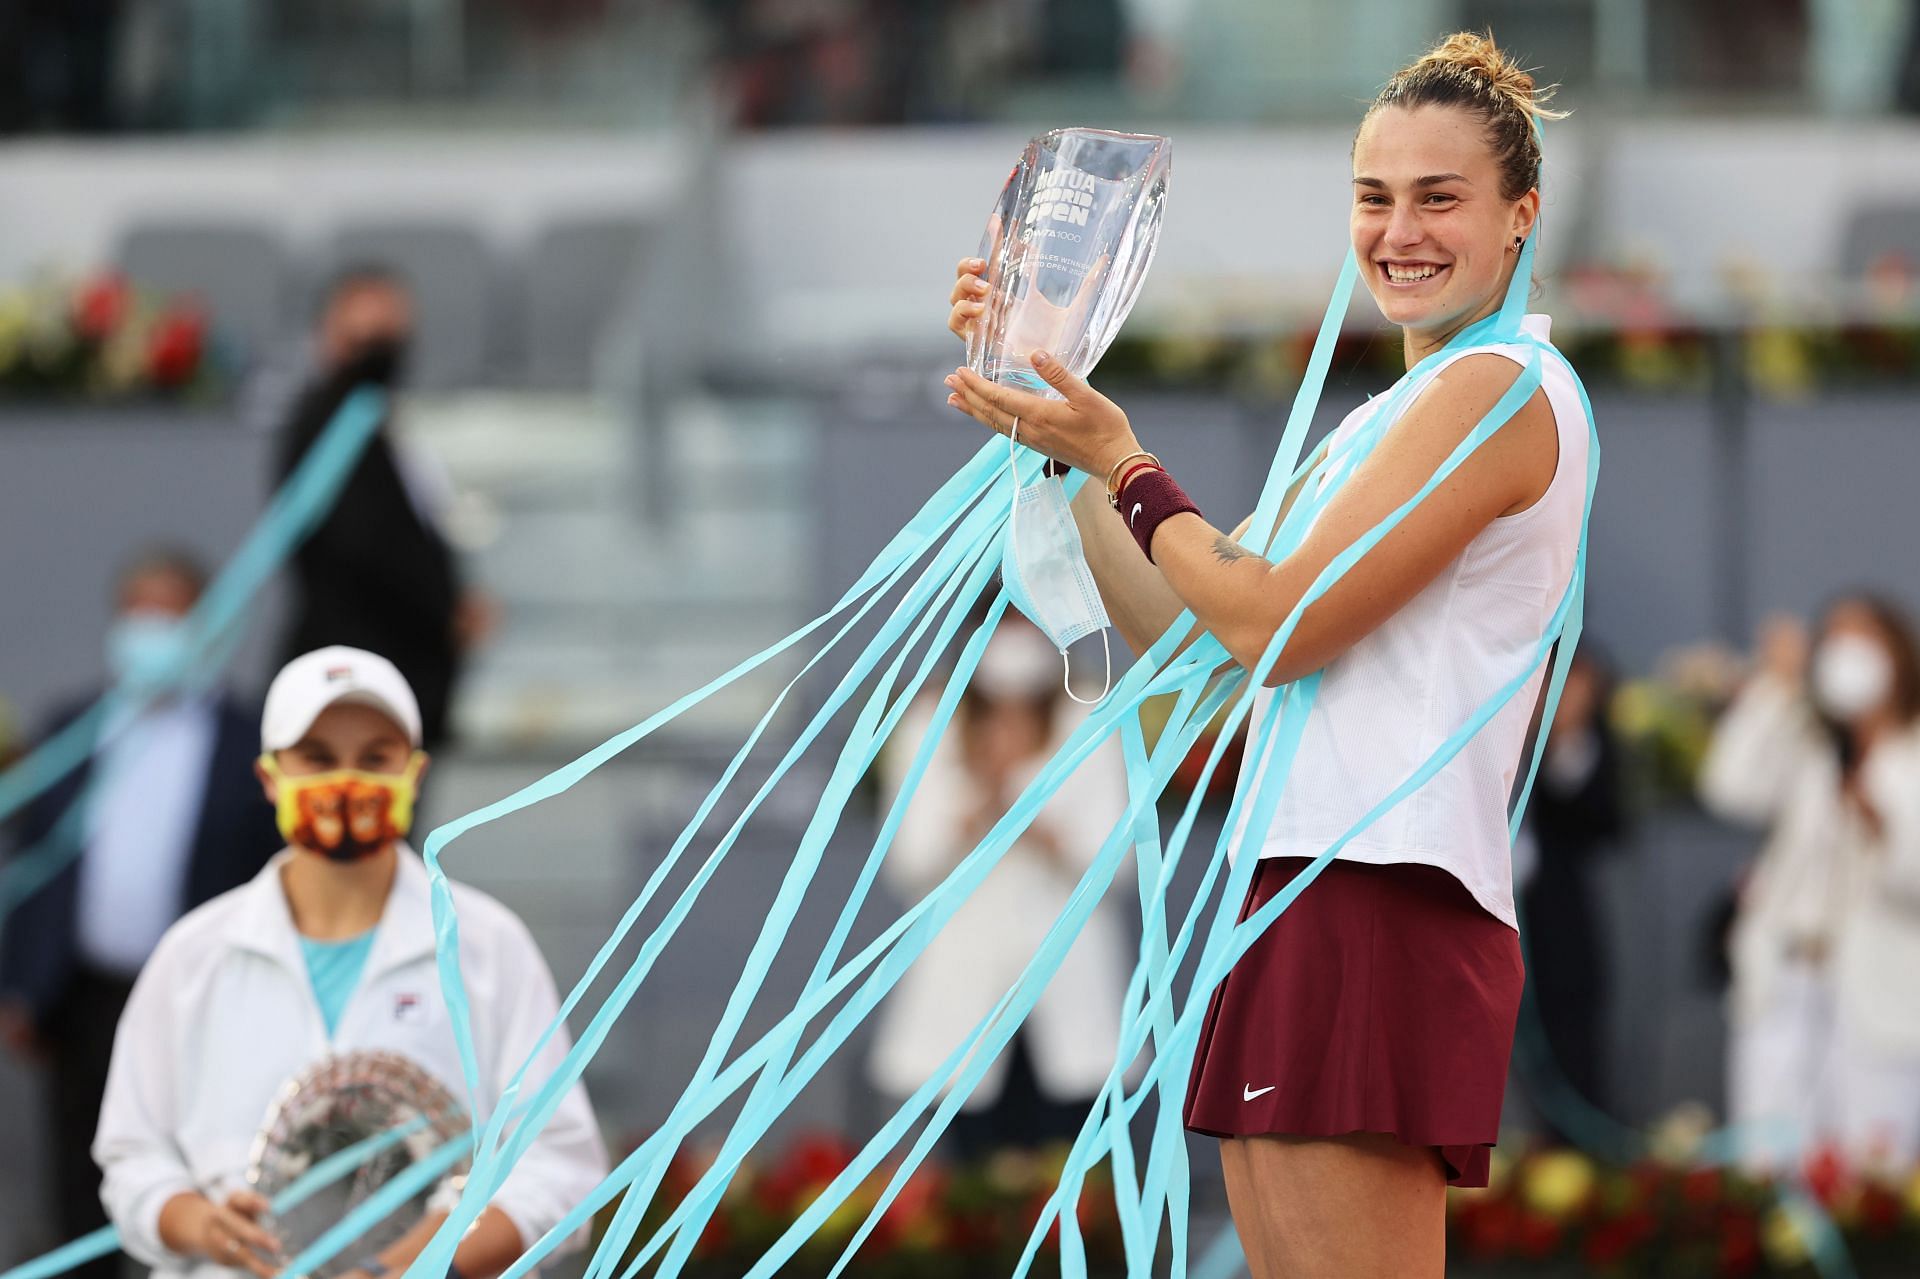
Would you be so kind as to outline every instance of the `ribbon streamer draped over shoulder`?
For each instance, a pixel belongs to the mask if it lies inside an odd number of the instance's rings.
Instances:
[[[1186,1274],[1188,1198],[1180,1102],[1208,996],[1237,958],[1352,837],[1433,775],[1536,674],[1559,644],[1546,695],[1557,700],[1580,628],[1586,552],[1584,523],[1573,576],[1526,668],[1478,709],[1379,806],[1254,917],[1237,922],[1256,859],[1227,857],[1228,833],[1209,850],[1201,890],[1178,925],[1167,916],[1168,888],[1188,848],[1202,792],[1303,613],[1524,405],[1559,352],[1519,327],[1534,249],[1527,241],[1502,309],[1411,370],[1336,459],[1299,460],[1358,271],[1348,255],[1244,543],[1275,560],[1288,555],[1428,370],[1465,347],[1497,344],[1525,352],[1518,378],[1417,494],[1352,545],[1315,581],[1249,673],[1208,633],[1181,647],[1195,620],[1185,613],[1093,710],[1010,809],[940,884],[851,954],[853,924],[913,793],[1007,602],[992,580],[1010,512],[1003,468],[1022,464],[995,440],[948,480],[831,609],[789,637],[608,743],[504,800],[435,830],[426,841],[443,980],[471,1089],[479,1079],[442,855],[466,831],[565,791],[609,759],[772,657],[803,644],[815,645],[797,683],[863,625],[875,631],[676,897],[664,899],[665,886],[794,687],[790,683],[751,732],[564,1003],[562,1017],[575,1012],[649,909],[663,910],[557,1070],[522,1097],[524,1067],[493,1116],[475,1123],[473,1165],[461,1201],[408,1277],[438,1279],[459,1240],[598,1049],[767,794],[810,748],[830,747],[837,759],[700,1064],[667,1117],[582,1203],[506,1273],[524,1275],[610,1202],[620,1201],[589,1268],[589,1276],[678,1275],[739,1164],[1004,855],[1063,780],[1103,742],[1119,734],[1129,777],[1129,804],[1017,981],[748,1274],[771,1277],[879,1169],[892,1171],[834,1268],[840,1273],[1029,1011],[1131,852],[1144,931],[1109,1075],[1015,1273],[1026,1274],[1047,1232],[1059,1228],[1062,1274],[1084,1276],[1086,1264],[1073,1209],[1088,1169],[1110,1159],[1130,1274],[1149,1274],[1153,1257],[1169,1244],[1175,1275]],[[827,940],[813,960],[800,995],[770,1029],[742,1043],[743,1027],[857,784],[914,698],[937,690],[936,709]],[[1242,777],[1224,828],[1256,841],[1273,816],[1320,681],[1312,675],[1282,688],[1253,730],[1246,757],[1266,762]],[[738,1105],[713,1165],[646,1240],[636,1237],[670,1159],[694,1127],[725,1106]],[[1156,804],[1175,768],[1223,713],[1201,780],[1163,841]],[[1175,710],[1150,751],[1138,729],[1142,700],[1172,694]],[[1134,1161],[1132,1126],[1149,1101],[1154,1105],[1144,1167]],[[1190,962],[1197,976],[1178,1000],[1170,976]],[[1591,433],[1585,495],[1590,506],[1599,453]],[[992,590],[984,622],[966,629],[978,601]],[[1284,495],[1298,483],[1300,494],[1281,521]]]

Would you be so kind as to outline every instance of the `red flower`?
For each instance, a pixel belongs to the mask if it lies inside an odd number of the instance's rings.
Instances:
[[[716,1257],[726,1254],[731,1242],[730,1232],[725,1218],[717,1212],[708,1221],[695,1245],[692,1255],[698,1258]]]
[[[677,1204],[686,1197],[711,1165],[711,1158],[698,1158],[683,1149],[674,1154],[662,1179],[660,1196],[663,1203]]]
[[[1858,1207],[1860,1222],[1869,1235],[1882,1236],[1896,1232],[1901,1226],[1904,1207],[1898,1193],[1880,1182],[1867,1182],[1861,1189]]]
[[[801,1211],[850,1165],[857,1151],[838,1136],[817,1132],[800,1136],[779,1164],[753,1187],[755,1202],[770,1215],[796,1214]]]
[[[999,1217],[988,1210],[973,1210],[956,1214],[947,1224],[947,1250],[952,1254],[973,1255],[995,1251],[1002,1246],[1005,1234]]]
[[[905,1246],[920,1250],[939,1250],[945,1246],[952,1229],[941,1212],[947,1178],[937,1168],[923,1167],[913,1174],[888,1205],[876,1224],[872,1238],[875,1249],[886,1251]]]
[[[101,275],[83,287],[74,299],[72,321],[74,329],[82,339],[95,342],[104,341],[123,321],[131,308],[132,291],[125,278],[116,274]]]
[[[1849,1178],[1847,1170],[1838,1153],[1831,1147],[1825,1147],[1808,1160],[1804,1170],[1805,1178],[1808,1186],[1822,1206],[1831,1209],[1848,1186]]]
[[[1687,1172],[1681,1179],[1680,1185],[1681,1197],[1685,1203],[1696,1208],[1705,1208],[1718,1204],[1724,1196],[1724,1186],[1721,1172],[1713,1168],[1700,1168]]]
[[[1526,1213],[1519,1217],[1514,1230],[1514,1248],[1523,1257],[1530,1260],[1543,1260],[1554,1253],[1562,1241],[1563,1233],[1560,1225],[1551,1218],[1542,1214]]]
[[[1762,1255],[1756,1222],[1749,1218],[1730,1219],[1721,1237],[1718,1257],[1719,1273],[1726,1279],[1739,1279],[1758,1270]]]
[[[1641,1162],[1635,1164],[1627,1170],[1627,1181],[1637,1193],[1636,1202],[1643,1202],[1656,1196],[1660,1191],[1666,1178],[1666,1171],[1661,1165],[1650,1162]]]
[[[1519,1210],[1512,1202],[1505,1200],[1489,1200],[1476,1204],[1462,1214],[1460,1226],[1463,1241],[1470,1252],[1482,1257],[1491,1258],[1505,1255],[1511,1247],[1519,1226]]]
[[[1217,738],[1215,730],[1208,728],[1198,738],[1176,768],[1170,783],[1190,793],[1197,785]],[[1244,750],[1244,737],[1236,736],[1222,751],[1221,758],[1209,782],[1209,794],[1217,799],[1230,796],[1238,775]]]
[[[1588,1236],[1583,1250],[1588,1264],[1598,1269],[1613,1264],[1623,1259],[1643,1244],[1655,1233],[1656,1225],[1652,1215],[1642,1210],[1599,1224]]]
[[[1046,1187],[1033,1192],[1022,1206],[1017,1219],[1021,1236],[1029,1238],[1046,1209],[1052,1194],[1052,1187]],[[1057,1252],[1060,1245],[1059,1223],[1057,1216],[1050,1222],[1042,1243],[1042,1251]]]
[[[149,339],[147,354],[148,376],[153,383],[162,387],[178,387],[190,382],[201,362],[207,328],[205,314],[197,306],[181,305],[169,309],[158,320]]]

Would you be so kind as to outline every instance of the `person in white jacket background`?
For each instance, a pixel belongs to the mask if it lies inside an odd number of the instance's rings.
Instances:
[[[912,967],[880,1013],[868,1067],[870,1082],[886,1097],[903,1098],[922,1086],[1021,973],[1127,805],[1125,766],[1116,740],[1100,747],[1075,771]],[[1031,622],[1009,611],[988,644],[961,704],[913,795],[881,871],[884,882],[905,902],[919,901],[971,851],[1076,727],[1078,711],[1063,694],[1061,656]],[[1004,1145],[1031,1147],[1073,1137],[1110,1069],[1129,969],[1129,939],[1115,900],[1131,874],[1123,874],[1092,916],[1016,1037],[981,1080],[950,1128],[950,1150],[965,1158]],[[933,709],[929,699],[910,709],[880,759],[887,800],[890,804],[923,739]]]
[[[1800,622],[1775,618],[1763,635],[1755,673],[1717,727],[1701,776],[1701,798],[1720,817],[1768,827],[1769,839],[1741,890],[1730,945],[1733,978],[1728,1076],[1730,1116],[1748,1136],[1744,1161],[1751,1171],[1771,1173],[1814,1151],[1831,1150],[1860,1172],[1899,1172],[1920,1160],[1920,893],[1920,659],[1911,625],[1896,605],[1858,593],[1841,598],[1826,611],[1813,646]]]
[[[362,650],[335,646],[294,659],[275,679],[266,698],[258,773],[289,844],[254,880],[203,905],[170,928],[139,977],[118,1028],[94,1154],[103,1171],[102,1197],[127,1252],[162,1274],[211,1276],[243,1270],[270,1279],[292,1258],[260,1220],[269,1204],[244,1184],[250,1148],[278,1092],[329,1056],[370,1049],[401,1054],[464,1099],[468,1093],[438,976],[426,869],[404,841],[426,756],[420,751],[420,714],[409,686],[389,661]],[[472,888],[453,886],[483,1094],[472,1099],[483,1121],[558,1011],[553,979],[525,925],[506,907]],[[577,1083],[460,1244],[452,1265],[459,1279],[491,1279],[583,1199],[608,1170],[607,1154],[585,1091]],[[423,1247],[445,1214],[432,1211],[389,1248],[352,1259],[359,1279],[400,1271]],[[536,1090],[570,1046],[563,1028],[530,1069],[523,1095]]]

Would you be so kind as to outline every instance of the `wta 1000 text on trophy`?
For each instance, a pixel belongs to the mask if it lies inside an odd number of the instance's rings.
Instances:
[[[1034,371],[1027,357],[1036,349],[1049,351],[1073,374],[1085,377],[1108,347],[1134,303],[1152,259],[1161,226],[1170,171],[1171,141],[1165,137],[1069,127],[1032,138],[1005,184],[991,216],[979,255],[987,261],[990,290],[987,313],[974,326],[968,349],[968,365],[994,381],[1055,395]]]

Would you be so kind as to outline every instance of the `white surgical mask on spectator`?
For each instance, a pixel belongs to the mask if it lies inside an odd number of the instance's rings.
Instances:
[[[139,610],[120,615],[110,626],[105,639],[108,669],[115,679],[137,694],[151,694],[168,690],[184,678],[191,655],[186,625],[179,616],[166,612]]]
[[[1823,640],[1815,652],[1812,669],[1812,683],[1815,702],[1828,714],[1843,720],[1855,718],[1873,710],[1882,703],[1891,690],[1894,673],[1892,660],[1883,646],[1863,636],[1843,634]]]

